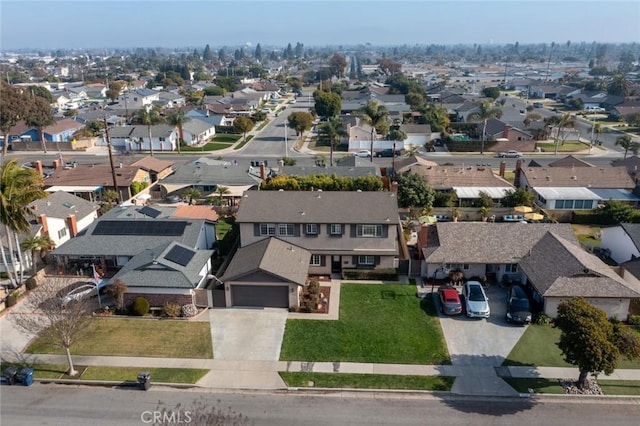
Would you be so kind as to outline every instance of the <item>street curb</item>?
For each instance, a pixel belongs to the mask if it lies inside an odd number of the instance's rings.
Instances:
[[[117,381],[95,380],[69,379],[34,379],[34,382],[45,384],[76,385],[112,387],[131,388],[139,388],[138,382],[132,381]],[[152,382],[151,383],[152,387],[155,386],[172,387],[170,388],[184,389],[197,388],[208,389],[196,384],[180,383]]]

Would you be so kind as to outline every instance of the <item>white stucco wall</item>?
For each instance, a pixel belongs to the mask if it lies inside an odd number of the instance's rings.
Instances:
[[[611,258],[618,263],[622,263],[632,259],[634,257],[640,257],[640,253],[637,248],[622,227],[618,226],[607,228],[602,229],[602,238],[601,247],[611,250]]]
[[[586,300],[591,304],[605,311],[608,318],[616,318],[620,320],[626,320],[628,316],[629,304],[630,299],[614,298],[587,298]],[[554,319],[557,315],[557,311],[559,304],[563,302],[567,298],[547,297],[546,296],[544,304],[544,313]]]

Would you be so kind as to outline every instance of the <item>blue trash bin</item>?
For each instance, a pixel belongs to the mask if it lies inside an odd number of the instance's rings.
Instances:
[[[33,383],[34,368],[27,367],[23,368],[20,372],[20,379],[24,386],[31,386]]]

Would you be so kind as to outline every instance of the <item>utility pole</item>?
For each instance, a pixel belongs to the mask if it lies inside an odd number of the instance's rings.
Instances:
[[[109,129],[106,117],[105,115],[104,120],[105,130],[106,142],[107,142],[109,158],[114,188],[117,195],[117,199],[116,200],[119,205],[120,202],[120,193],[118,189],[117,183],[117,179],[113,160],[112,149],[109,133]]]
[[[372,125],[371,134],[370,153],[370,160],[373,164],[373,160],[374,142],[374,128]]]
[[[287,122],[285,118],[284,125],[284,133],[285,151],[285,158],[289,157],[288,156],[288,145],[287,136],[288,131],[287,130]]]

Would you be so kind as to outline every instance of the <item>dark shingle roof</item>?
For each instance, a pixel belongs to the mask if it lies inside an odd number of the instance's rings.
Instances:
[[[530,250],[528,254],[520,260],[520,267],[539,293],[544,296],[565,297],[570,297],[574,296],[612,298],[640,296],[640,287],[625,281],[600,259],[584,250],[578,245],[563,238],[552,232],[548,232]]]
[[[233,281],[256,272],[262,271],[280,278],[303,286],[306,282],[311,254],[305,249],[273,237],[253,243],[239,249],[230,263],[223,276],[222,281]]]
[[[621,226],[627,234],[637,248],[640,249],[640,224],[634,223],[622,223]]]
[[[89,215],[94,213],[98,209],[98,205],[89,201],[63,191],[57,191],[49,195],[49,197],[32,202],[29,206],[35,215],[45,214],[48,218],[65,218],[74,213],[78,221]]]
[[[279,223],[332,223],[355,224],[397,224],[398,220],[397,205],[397,198],[393,192],[370,192],[294,191],[246,191],[241,199],[237,217],[237,223],[258,223],[270,221],[275,221]]]
[[[577,158],[572,155],[568,155],[568,156],[552,162],[547,165],[550,167],[569,167],[567,168],[576,167],[595,167],[594,165],[587,162],[581,159]]]
[[[250,174],[245,167],[235,166],[230,162],[226,162],[218,166],[212,166],[190,163],[180,165],[174,173],[174,174],[162,180],[162,184],[212,185],[254,185],[260,182],[259,174]],[[256,168],[255,173],[260,173]]]

